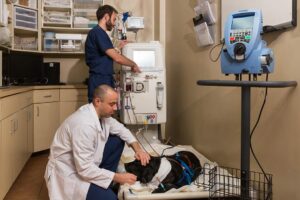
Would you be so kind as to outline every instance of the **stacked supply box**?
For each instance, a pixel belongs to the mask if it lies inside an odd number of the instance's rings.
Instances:
[[[97,24],[96,11],[97,10],[99,6],[103,4],[103,1],[101,0],[74,0],[74,24],[74,28],[91,28],[95,26]]]

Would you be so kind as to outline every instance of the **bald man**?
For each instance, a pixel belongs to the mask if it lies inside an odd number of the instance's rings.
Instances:
[[[150,158],[149,154],[143,151],[136,139],[129,130],[111,116],[117,109],[117,104],[118,96],[114,89],[107,85],[102,85],[95,88],[92,103],[83,106],[65,120],[58,129],[54,137],[53,143],[50,148],[50,155],[45,174],[45,178],[47,185],[50,199],[61,200],[85,199],[89,200],[98,199],[113,200],[117,199],[117,195],[111,189],[112,182],[123,184],[127,183],[132,185],[136,180],[136,176],[129,173],[115,173],[124,147],[124,141],[135,150],[135,157],[144,165],[148,164]]]

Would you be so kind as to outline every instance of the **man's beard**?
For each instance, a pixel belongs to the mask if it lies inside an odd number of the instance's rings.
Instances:
[[[110,20],[106,22],[106,27],[108,31],[111,31],[113,29],[114,25],[111,23],[111,19],[108,19]]]

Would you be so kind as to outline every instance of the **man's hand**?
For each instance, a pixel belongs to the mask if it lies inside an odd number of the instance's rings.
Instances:
[[[122,185],[126,183],[130,184],[131,185],[135,183],[137,179],[137,178],[134,174],[128,173],[115,173],[113,180],[114,181],[121,184]]]
[[[133,65],[131,69],[132,72],[136,73],[140,73],[141,72],[140,68],[136,65]]]
[[[141,164],[144,166],[148,164],[150,159],[150,155],[142,150],[138,151],[135,153],[135,158],[138,160],[140,160]]]
[[[128,43],[127,40],[119,40],[118,46],[116,46],[120,49],[121,49]]]

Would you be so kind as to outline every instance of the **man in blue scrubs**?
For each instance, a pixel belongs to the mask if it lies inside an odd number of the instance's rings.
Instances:
[[[115,25],[116,18],[118,13],[116,9],[109,5],[104,5],[99,7],[96,13],[98,21],[98,25],[93,28],[88,34],[85,45],[85,49],[86,63],[89,67],[88,95],[89,102],[91,102],[93,97],[93,92],[96,87],[100,85],[105,84],[115,88],[114,82],[113,73],[114,75],[113,65],[113,61],[123,65],[129,66],[133,72],[140,72],[139,68],[135,62],[118,53],[114,47],[106,31],[111,31]]]

